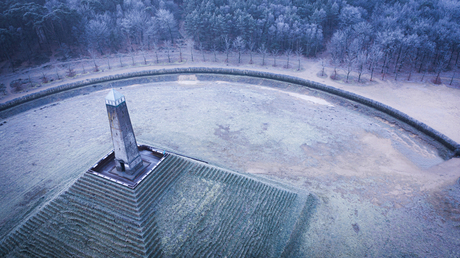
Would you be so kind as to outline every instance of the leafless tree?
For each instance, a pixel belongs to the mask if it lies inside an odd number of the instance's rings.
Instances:
[[[300,71],[301,69],[301,60],[303,49],[300,45],[299,47],[296,51],[295,53],[297,57],[298,63],[298,69],[296,70]],[[324,73],[324,65],[323,68],[323,72],[322,76],[325,76],[323,75]]]
[[[108,69],[111,69],[110,60],[110,56],[107,55],[107,59]]]
[[[120,63],[120,67],[123,67],[122,58],[122,54],[120,53],[116,54],[118,55]]]
[[[262,56],[262,66],[266,65],[265,64],[265,57],[268,52],[268,51],[264,43],[262,43],[258,50],[260,54],[261,52]]]
[[[230,39],[226,36],[224,38],[224,43],[226,54],[226,63],[230,62],[229,61],[229,55],[232,44]]]
[[[180,43],[176,43],[177,47],[178,46],[180,54],[180,62],[182,63],[183,62],[182,53],[182,44]]]
[[[253,41],[249,41],[248,43],[248,47],[250,55],[250,62],[248,63],[253,64],[253,53],[255,46],[255,42]]]
[[[211,49],[212,49],[214,56],[214,62],[217,62],[217,48],[215,44],[213,44]]]
[[[206,62],[204,52],[204,47],[202,43],[200,41],[199,46],[199,48],[202,55],[202,58],[203,62]]]
[[[358,78],[358,82],[360,82],[361,77],[364,70],[364,67],[366,62],[366,58],[367,54],[366,55],[365,51],[360,51],[357,56],[355,65],[356,65],[357,70],[359,75]]]
[[[171,63],[170,50],[171,45],[171,41],[167,40],[166,40],[164,44],[164,45],[166,49],[168,60],[169,63]]]
[[[42,81],[42,83],[48,83],[49,81],[47,76],[43,71],[42,73],[42,77],[40,78]]]
[[[74,77],[76,75],[75,71],[71,66],[70,64],[69,64],[67,72],[67,77]]]
[[[287,58],[286,68],[290,68],[289,67],[290,56],[292,55],[292,49],[287,49],[285,52],[285,54]]]
[[[373,80],[373,76],[375,68],[380,60],[381,60],[383,56],[383,52],[378,45],[374,45],[370,48],[369,55],[369,59],[368,57],[369,63],[369,69],[371,73],[370,80],[371,81]]]
[[[89,49],[88,51],[93,61],[94,65],[94,71],[97,72],[99,71],[98,64],[97,66],[96,59],[96,51],[92,50],[94,49]]]
[[[276,58],[279,53],[279,50],[277,49],[272,49],[272,51],[271,51],[274,61],[273,66],[275,67],[277,66],[276,62]]]
[[[453,68],[452,70],[453,70],[452,76],[450,81],[449,85],[452,85],[452,83],[456,73],[456,69],[458,69],[458,67],[457,63],[456,63]]]
[[[238,36],[233,42],[233,47],[237,50],[238,54],[238,63],[241,63],[241,53],[244,49],[245,44],[243,38],[240,36]]]
[[[156,58],[156,63],[159,63],[158,50],[158,46],[154,41],[153,43],[154,51]]]

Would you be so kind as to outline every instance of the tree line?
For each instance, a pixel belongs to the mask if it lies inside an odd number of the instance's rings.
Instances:
[[[175,47],[181,50],[185,41],[189,42],[196,49],[203,51],[219,51],[228,54],[233,50],[240,56],[243,52],[277,55],[281,54],[313,57],[326,50],[334,67],[346,67],[348,77],[351,71],[357,71],[360,77],[365,68],[369,70],[372,78],[375,70],[385,76],[391,72],[396,78],[402,70],[411,76],[412,72],[436,72],[438,81],[440,72],[457,67],[460,51],[460,3],[456,0],[376,0],[372,1],[352,0],[180,0],[55,0],[16,1],[8,0],[0,3],[0,59],[7,60],[13,69],[24,63],[37,64],[49,61],[50,56],[57,54],[62,60],[78,57],[95,57],[108,54],[136,52],[166,47]]]

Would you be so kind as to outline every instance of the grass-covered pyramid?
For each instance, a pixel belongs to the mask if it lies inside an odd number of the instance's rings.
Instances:
[[[295,250],[300,231],[305,229],[311,206],[306,200],[306,196],[201,162],[170,153],[141,183],[133,189],[89,172],[85,173],[65,192],[52,201],[5,238],[0,245],[0,256],[13,257],[210,257],[272,257],[287,256]]]

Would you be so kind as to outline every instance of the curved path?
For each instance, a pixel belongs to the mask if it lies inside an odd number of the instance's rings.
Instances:
[[[52,95],[48,100],[38,99],[28,107],[32,109],[10,116],[0,129],[0,145],[6,150],[0,154],[0,167],[9,169],[0,175],[2,235],[36,207],[64,189],[95,162],[112,148],[103,99],[107,91],[103,89],[113,85],[125,94],[138,141],[205,160],[223,167],[242,172],[252,173],[308,190],[318,195],[320,202],[308,233],[302,237],[305,255],[336,257],[340,255],[377,257],[387,255],[449,256],[460,250],[458,245],[460,213],[458,209],[460,190],[456,180],[460,172],[460,159],[443,160],[453,151],[386,114],[355,102],[351,102],[324,92],[284,82],[241,76],[198,74],[175,74],[105,83]]]

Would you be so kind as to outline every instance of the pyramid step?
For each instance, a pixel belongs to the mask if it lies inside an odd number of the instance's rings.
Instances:
[[[133,219],[139,218],[138,211],[133,209],[132,207],[128,207],[122,204],[109,199],[104,197],[94,195],[82,189],[77,186],[73,186],[68,190],[68,194],[74,195],[75,197],[84,199],[92,203],[101,205],[116,212],[125,216],[135,218]]]
[[[37,254],[26,249],[22,249],[18,250],[15,250],[13,254],[9,255],[12,257],[19,258],[26,258],[35,257],[39,257],[38,254]]]
[[[144,192],[144,195],[138,197],[139,199],[138,205],[140,213],[143,214],[146,208],[150,206],[153,202],[151,201],[159,198],[164,192],[168,190],[169,186],[176,181],[177,178],[181,175],[183,171],[189,164],[188,162],[182,162],[177,164],[177,166],[173,167],[171,171],[174,172],[160,179],[156,182],[150,186],[149,191]],[[146,198],[143,197],[147,194]]]
[[[206,166],[205,166],[201,164],[197,164],[197,165],[194,169],[190,171],[190,175],[196,176],[200,176],[202,172],[202,171],[206,169]]]
[[[141,183],[135,190],[137,198],[140,198],[140,196],[143,196],[145,191],[149,191],[148,190],[153,182],[155,182],[160,178],[164,178],[164,173],[168,172],[170,167],[174,165],[177,161],[178,157],[174,155],[169,155],[166,159],[161,162],[157,168],[144,180]]]
[[[146,250],[146,256],[149,257],[161,257],[161,243],[160,238],[156,238],[154,239],[153,239],[151,243],[152,243],[150,247]]]
[[[43,250],[38,249],[34,244],[30,244],[32,245],[22,246],[21,247],[21,248],[14,250],[14,252],[10,255],[13,257],[28,257],[26,258],[33,257],[53,257],[52,255],[48,254],[48,256],[45,256]]]
[[[91,257],[91,255],[69,244],[75,244],[71,239],[63,239],[57,238],[42,231],[38,231],[34,239],[33,243],[36,243],[36,247],[35,250],[43,250],[42,248],[46,247],[50,249],[47,250],[48,255],[40,256],[43,257]]]
[[[144,240],[146,244],[150,243],[150,241],[156,237],[157,237],[158,233],[158,227],[156,223],[153,223],[146,231],[144,235]]]
[[[85,229],[92,232],[91,236],[92,235],[100,235],[100,239],[101,238],[107,239],[108,237],[113,239],[110,241],[117,240],[120,242],[129,242],[138,248],[143,248],[143,242],[138,233],[128,229],[116,223],[109,223],[103,219],[100,218],[89,213],[78,213],[78,209],[77,211],[70,211],[63,214],[66,218],[77,224],[81,224],[84,225]],[[120,234],[123,232],[124,233],[121,237]]]
[[[19,245],[20,241],[17,240],[15,236],[11,235],[10,235],[6,237],[6,238],[1,244],[3,252],[5,255],[10,252]]]
[[[101,177],[99,180],[88,178],[90,177],[85,177],[78,181],[77,180],[76,184],[81,185],[83,185],[89,189],[89,190],[94,191],[102,192],[104,194],[102,195],[107,195],[107,192],[110,192],[111,195],[116,196],[122,199],[131,200],[136,197],[135,196],[132,191],[128,190],[124,190],[118,189],[115,187],[121,188],[125,188],[124,186],[120,185],[115,186],[111,184],[102,182],[102,180],[109,181]]]
[[[88,173],[87,173],[82,177],[78,180],[80,181],[80,179],[82,183],[89,183],[103,189],[107,189],[116,193],[122,196],[126,196],[129,198],[135,198],[135,194],[133,193],[132,189],[126,187],[119,184],[106,179],[99,176]]]
[[[84,189],[85,191],[96,195],[97,196],[101,196],[107,199],[117,201],[115,202],[121,203],[126,206],[130,207],[134,210],[136,210],[136,206],[133,202],[134,198],[127,197],[119,194],[116,192],[109,189],[105,189],[102,187],[97,186],[92,184],[88,182],[76,182],[73,186],[77,186],[81,189]]]
[[[75,187],[75,189],[77,189],[85,195],[93,199],[101,200],[103,199],[107,201],[116,203],[118,205],[125,207],[132,210],[133,211],[137,210],[136,209],[134,205],[132,205],[133,200],[125,199],[112,198],[112,192],[108,190],[103,191],[94,189],[85,184],[75,183],[70,189],[69,187],[69,191],[73,191]]]
[[[112,211],[108,209],[105,209],[98,205],[94,205],[93,203],[86,202],[68,193],[65,197],[69,200],[68,206],[69,205],[74,209],[83,212],[89,211],[89,213],[93,213],[96,217],[105,219],[110,218],[112,222],[114,219],[121,221],[125,224],[129,224],[131,228],[133,228],[134,232],[138,232],[136,229],[140,227],[140,222],[137,218],[137,220],[133,220],[132,218],[124,216],[118,213]]]

